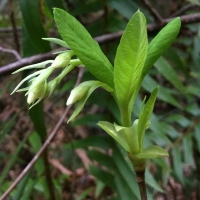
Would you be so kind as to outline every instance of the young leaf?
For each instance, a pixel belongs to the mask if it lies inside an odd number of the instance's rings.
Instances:
[[[117,130],[116,129],[115,125],[112,124],[108,122],[104,121],[99,121],[97,125],[99,126],[105,131],[119,143],[126,151],[130,152],[130,149],[127,142],[125,138],[125,135],[123,134],[118,134]]]
[[[166,156],[169,156],[167,151],[164,149],[158,146],[153,145],[145,149],[144,150],[143,152],[137,155],[138,158],[143,159],[154,158]]]
[[[125,31],[121,39],[118,47],[114,64],[115,65],[114,70],[114,77],[115,93],[117,101],[121,112],[121,116],[125,112],[124,114],[130,118],[132,108],[135,96],[136,96],[135,91],[137,91],[138,84],[140,81],[144,64],[146,57],[148,43],[147,41],[146,24],[146,20],[144,15],[138,10],[133,16],[129,22]],[[124,121],[122,117],[123,126],[130,126],[130,119],[128,123]]]
[[[146,129],[150,119],[154,106],[154,105],[156,98],[158,90],[158,88],[154,89],[149,99],[146,104],[145,106],[144,104],[144,108],[142,108],[139,118],[137,133],[138,131],[138,139],[140,147],[140,151],[142,151],[143,147],[143,141],[145,129]]]
[[[128,145],[130,150],[127,152],[134,154],[138,153],[139,151],[139,146],[137,130],[138,124],[138,120],[134,120],[136,121],[132,124],[134,125],[130,127],[121,127],[117,125],[116,124],[114,125],[116,130],[119,132],[118,133],[118,137],[120,135],[121,137],[121,135],[123,136],[124,135],[125,140]],[[119,131],[117,130],[118,128],[119,127],[120,127],[120,130]]]
[[[149,45],[148,50],[147,56],[142,76],[145,77],[147,73],[149,70],[158,59],[172,43],[174,41],[178,34],[181,26],[181,22],[179,17],[174,19],[163,28],[153,39]]]
[[[113,88],[113,68],[111,64],[101,50],[97,42],[93,40],[93,39],[86,29],[72,16],[63,10],[56,8],[54,10],[54,17],[60,34],[63,40],[68,44],[78,57],[81,61],[96,78],[101,81]]]

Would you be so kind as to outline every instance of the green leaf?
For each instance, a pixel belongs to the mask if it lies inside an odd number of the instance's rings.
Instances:
[[[115,168],[115,164],[113,162],[112,157],[107,154],[104,151],[103,153],[98,150],[91,150],[87,151],[87,154],[91,160],[97,161],[99,165],[105,166],[106,167],[111,170],[113,170]]]
[[[29,180],[27,184],[26,182],[26,188],[24,189],[26,189],[24,193],[23,192],[23,196],[19,196],[21,197],[18,199],[22,200],[26,200],[30,199],[32,194],[33,194],[34,187],[37,181],[37,179],[34,180],[30,179]]]
[[[138,120],[135,120],[133,124],[133,126],[129,127],[122,127],[115,124],[114,124],[116,131],[117,129],[118,135],[118,136],[121,135],[119,136],[124,136],[125,139],[128,146],[129,146],[129,151],[127,152],[134,154],[138,153],[139,151],[139,146],[137,130],[138,128]]]
[[[42,37],[46,37],[46,34],[42,24],[40,8],[40,4],[39,0],[30,1],[18,0],[22,14],[27,36],[29,36],[29,40],[31,41],[31,45],[25,47],[28,51],[32,51],[32,47],[31,46],[34,46],[35,51],[31,53],[43,53],[49,51],[50,51],[50,45],[44,41],[41,40]],[[25,56],[30,55],[28,52],[25,52]],[[26,45],[25,42],[24,45]]]
[[[166,118],[166,122],[170,123],[174,123],[175,122],[181,126],[182,127],[186,128],[190,126],[191,124],[191,120],[186,117],[181,113],[182,114],[171,114],[170,116]]]
[[[117,50],[116,57],[114,63],[115,67],[114,68],[114,75],[115,93],[118,104],[122,117],[123,126],[130,126],[131,113],[135,97],[136,97],[136,92],[138,88],[138,85],[140,82],[143,68],[146,57],[148,43],[147,39],[146,26],[146,20],[144,15],[138,10],[133,16],[129,22],[125,31],[121,39]],[[124,120],[123,115],[126,116]]]
[[[44,40],[52,42],[57,44],[61,46],[66,48],[70,48],[68,44],[64,41],[56,38],[41,38]]]
[[[94,195],[95,199],[98,199],[102,193],[105,187],[105,185],[102,181],[98,180],[96,180],[96,185]]]
[[[88,188],[81,193],[77,199],[78,200],[82,200],[86,199],[89,194],[93,191],[93,188],[91,187],[89,188]]]
[[[19,154],[24,145],[27,140],[28,137],[25,137],[19,144],[16,149],[14,153],[9,160],[9,161],[5,167],[4,168],[2,172],[1,173],[0,180],[0,184],[2,184],[7,175],[8,175],[9,171],[14,164],[18,158],[18,154]]]
[[[98,121],[98,126],[99,126],[105,131],[119,143],[126,151],[130,152],[130,150],[125,138],[124,134],[118,134],[118,132],[116,130],[115,126],[111,123],[104,121],[100,121],[99,123]]]
[[[143,150],[143,146],[144,134],[146,128],[147,128],[151,115],[153,111],[154,106],[156,98],[158,92],[158,88],[157,88],[152,91],[154,92],[152,92],[150,97],[146,104],[145,106],[144,104],[144,108],[141,108],[139,119],[138,127],[137,131],[138,135],[138,138],[140,149],[141,152]]]
[[[132,16],[134,13],[135,12],[137,11],[138,7],[137,3],[134,2],[136,1],[128,0],[108,0],[107,2],[109,6],[117,11],[123,16],[129,20]]]
[[[185,88],[179,79],[177,72],[174,70],[167,60],[162,57],[161,56],[155,64],[156,69],[163,75],[161,76],[163,76],[177,89],[184,94],[185,92]]]
[[[174,41],[178,34],[181,26],[181,22],[179,17],[174,19],[163,28],[153,39],[149,45],[148,50],[147,56],[143,72],[143,76],[144,78],[149,70],[158,59],[166,50],[172,43]]]
[[[113,148],[113,162],[114,162],[116,166],[116,170],[115,174],[117,174],[117,179],[115,178],[117,188],[117,192],[120,197],[122,197],[122,198],[118,198],[121,200],[122,199],[126,199],[121,196],[123,196],[124,192],[127,192],[129,194],[129,198],[128,199],[140,199],[140,196],[138,188],[136,181],[136,177],[134,171],[133,173],[133,169],[132,165],[127,157],[127,152],[123,151],[125,150],[121,148],[121,146],[116,143],[115,142],[115,146]],[[122,187],[121,189],[119,188]]]
[[[20,200],[28,182],[29,181],[32,170],[29,170],[27,174],[25,174],[25,175],[19,184],[16,190],[16,192],[14,196],[13,200]]]
[[[184,185],[185,185],[185,175],[183,173],[183,168],[184,166],[182,160],[182,152],[180,150],[180,145],[175,145],[174,148],[173,147],[171,154],[172,152],[172,157],[171,155],[173,166],[173,171],[177,179]]]
[[[180,104],[172,95],[172,91],[174,90],[166,88],[161,86],[159,86],[159,90],[157,98],[162,100],[163,101],[168,103],[176,107],[181,108]],[[146,91],[150,92],[156,87],[159,85],[153,78],[148,75],[144,78],[142,85],[142,86]]]
[[[156,190],[160,192],[164,193],[164,190],[160,187],[158,183],[153,176],[149,171],[150,170],[146,170],[145,175],[145,177],[146,183]]]
[[[146,148],[146,150],[145,148],[143,152],[137,155],[137,157],[143,159],[154,158],[166,156],[169,156],[167,151],[162,148],[158,146],[153,145],[149,147]]]
[[[42,142],[44,142],[46,135],[46,127],[45,123],[43,107],[42,103],[40,103],[36,105],[30,110],[29,109],[29,114],[34,125],[35,130],[36,130],[40,137]]]
[[[183,139],[183,152],[184,162],[188,164],[186,165],[191,165],[191,166],[193,165],[194,167],[194,162],[193,151],[194,147],[192,146],[194,145],[192,140],[192,136],[191,134],[187,134]]]
[[[107,185],[114,189],[116,188],[114,181],[114,177],[112,173],[111,175],[111,173],[101,169],[95,166],[91,165],[90,168],[90,173],[97,178]]]
[[[196,127],[195,125],[193,136],[195,141],[196,141],[196,145],[195,145],[197,150],[200,152],[200,125],[199,123]]]
[[[72,49],[81,61],[96,78],[101,81],[107,84],[111,87],[113,88],[113,68],[111,64],[101,50],[97,42],[93,40],[93,39],[86,29],[72,16],[63,10],[57,8],[55,9],[54,10],[54,17],[60,34],[62,38]]]
[[[71,148],[73,145],[73,148],[87,148],[89,146],[93,146],[101,148],[107,151],[111,148],[112,148],[113,144],[114,144],[114,140],[110,137],[106,136],[102,136],[96,135],[95,136],[91,136],[84,139],[78,140],[79,141],[75,141],[72,143],[66,144],[65,147],[67,148]]]
[[[17,114],[13,115],[15,116],[12,116],[9,120],[8,119],[4,125],[1,121],[0,129],[1,127],[0,138],[0,145],[2,144],[3,140],[8,133],[11,132],[12,129],[16,122],[16,120]]]

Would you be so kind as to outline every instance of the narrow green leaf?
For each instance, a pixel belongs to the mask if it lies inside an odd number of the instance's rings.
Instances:
[[[32,42],[32,39],[28,32],[27,27],[26,27],[24,22],[22,20],[22,53],[23,57],[26,57],[31,56],[36,54],[41,53],[36,46],[36,44],[34,44],[34,39]]]
[[[184,94],[185,92],[185,88],[184,86],[179,79],[179,77],[177,73],[172,67],[167,60],[166,60],[162,57],[161,56],[155,64],[156,69],[163,75],[161,76],[163,76],[177,89]]]
[[[142,76],[145,77],[147,73],[149,70],[158,59],[166,50],[172,43],[174,41],[178,34],[181,26],[181,22],[179,17],[174,19],[163,28],[153,39],[149,45],[148,50],[147,56]]]
[[[27,137],[25,137],[19,144],[17,148],[9,161],[1,174],[0,179],[0,185],[2,184],[5,178],[9,172],[9,171],[13,165],[16,161],[18,157],[18,155],[23,146],[27,140]]]
[[[114,189],[116,188],[114,181],[114,177],[113,174],[107,171],[101,169],[95,166],[91,165],[90,168],[90,170],[91,174],[100,180],[107,185]]]
[[[66,144],[65,147],[67,148],[71,148],[73,145],[73,148],[87,148],[89,146],[93,146],[101,148],[107,151],[111,148],[113,147],[114,141],[111,137],[107,136],[97,135],[93,136],[91,136],[84,139],[78,140],[72,143]]]
[[[46,136],[46,127],[45,123],[43,107],[42,103],[40,103],[36,105],[30,110],[29,109],[29,114],[34,125],[35,130],[36,130],[40,137],[42,142],[43,142]]]
[[[0,135],[0,146],[3,140],[6,135],[7,134],[11,131],[9,130],[12,130],[12,127],[15,125],[17,114],[16,114],[8,120],[4,125],[3,122],[0,126],[1,130]]]
[[[94,195],[95,199],[98,199],[102,193],[104,188],[105,188],[105,184],[101,181],[100,180],[96,180],[96,185]]]
[[[30,1],[18,0],[22,14],[25,27],[26,27],[26,31],[29,36],[32,43],[37,52],[32,52],[35,53],[43,53],[49,51],[50,51],[50,45],[46,42],[41,40],[42,37],[46,37],[46,34],[42,24],[40,8],[40,4],[39,0]],[[27,46],[27,50],[30,49],[31,52],[31,46]],[[26,56],[29,54],[25,52]]]
[[[30,179],[29,180],[27,184],[26,183],[26,188],[24,194],[23,192],[23,196],[20,197],[20,200],[26,200],[30,199],[35,185],[37,181],[37,179],[34,180]]]
[[[114,75],[115,93],[117,101],[121,111],[121,115],[126,115],[129,119],[124,121],[122,116],[123,126],[130,126],[130,117],[134,101],[135,96],[136,96],[135,92],[137,91],[138,85],[140,82],[143,68],[146,57],[147,49],[148,45],[146,29],[146,20],[144,15],[138,10],[133,16],[129,22],[125,31],[121,39],[117,50],[116,57],[114,63],[115,67],[114,68]]]
[[[143,159],[154,158],[166,156],[169,156],[167,151],[162,148],[158,146],[153,145],[149,147],[146,148],[146,150],[145,148],[143,152],[137,155],[137,157]]]
[[[145,175],[145,179],[147,184],[156,190],[160,192],[164,193],[164,191],[160,186],[156,180],[153,176],[149,171],[150,170],[146,170]]]
[[[57,44],[61,46],[66,48],[70,48],[68,44],[64,41],[56,38],[41,38],[44,40],[52,42]]]
[[[136,196],[128,186],[125,180],[122,176],[121,174],[116,173],[114,177],[115,183],[117,190],[117,194],[119,195],[119,199],[124,199],[129,200],[134,199],[134,200],[138,198]],[[136,188],[133,188],[133,192],[134,190]]]
[[[193,136],[196,142],[196,148],[199,152],[200,154],[200,125],[199,123],[196,127],[195,125]]]
[[[42,145],[41,140],[41,139],[38,133],[35,132],[33,133],[29,136],[29,141],[33,149],[34,153],[37,153],[40,149]],[[35,164],[35,167],[38,173],[39,174],[41,175],[44,171],[45,170],[44,161],[42,157],[40,158],[39,158]]]
[[[72,49],[79,58],[81,61],[96,78],[101,81],[107,84],[111,87],[113,88],[113,68],[111,64],[101,50],[97,42],[93,40],[93,39],[86,29],[72,16],[63,10],[57,8],[55,9],[54,10],[54,16],[58,29],[59,32],[62,38]]]
[[[76,199],[79,200],[83,200],[87,198],[88,194],[90,194],[92,192],[93,188],[89,187],[91,188],[88,188],[82,192],[78,198]]]
[[[103,153],[98,150],[91,150],[87,151],[87,154],[91,160],[97,161],[99,165],[105,166],[106,167],[110,170],[113,170],[115,168],[115,164],[113,162],[112,157],[104,152],[105,153]]]
[[[170,123],[174,123],[175,122],[181,126],[182,127],[186,128],[190,126],[191,125],[191,121],[190,119],[186,117],[181,113],[182,114],[172,114],[168,117],[166,118],[166,122]]]
[[[181,108],[180,104],[172,95],[172,91],[175,92],[171,89],[165,88],[166,87],[159,86],[159,90],[157,98],[162,100],[163,101],[168,103],[176,107]],[[144,78],[142,85],[142,86],[146,91],[150,92],[156,87],[159,85],[153,78],[148,75]]]
[[[107,2],[109,6],[117,11],[123,16],[127,19],[129,20],[132,16],[137,10],[139,6],[138,5],[135,1],[129,0],[108,0]]]
[[[182,160],[182,153],[180,149],[180,147],[181,146],[177,145],[172,149],[172,157],[171,155],[173,162],[173,172],[178,180],[184,185],[185,185],[185,177],[183,173],[183,168],[184,166]]]
[[[134,171],[133,173],[133,169],[132,165],[127,157],[127,153],[121,147],[121,146],[116,143],[115,142],[115,146],[113,148],[113,160],[116,166],[116,170],[115,174],[119,174],[118,178],[120,178],[117,180],[120,180],[120,183],[116,183],[117,189],[123,185],[122,191],[117,191],[118,195],[119,193],[124,194],[120,192],[124,191],[124,187],[125,189],[125,191],[129,193],[130,200],[135,199],[140,199],[140,196],[137,183],[136,182],[136,177]],[[127,199],[125,198],[119,198],[122,199]],[[115,180],[116,182],[116,179]],[[120,184],[121,183],[123,184]],[[134,197],[136,198],[133,198]]]
[[[183,139],[183,152],[184,162],[188,164],[186,165],[191,165],[191,166],[193,165],[194,167],[194,164],[193,151],[194,148],[193,147],[192,135],[191,134],[187,134]]]
[[[21,200],[22,195],[26,187],[27,183],[30,178],[30,177],[32,170],[29,170],[28,172],[23,178],[19,184],[16,190],[16,192],[14,196],[13,200]]]
[[[142,109],[139,117],[138,127],[137,131],[138,135],[138,139],[140,147],[140,151],[142,151],[143,147],[144,133],[146,128],[147,128],[151,115],[153,111],[154,106],[156,98],[158,92],[158,88],[157,88],[155,89],[154,89],[152,93],[151,94],[151,95],[146,104],[145,106],[144,104],[144,108],[140,108]]]

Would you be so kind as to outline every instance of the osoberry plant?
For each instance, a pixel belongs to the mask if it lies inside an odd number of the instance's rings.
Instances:
[[[179,17],[173,20],[165,26],[149,44],[148,43],[145,15],[138,10],[131,18],[123,34],[119,44],[113,66],[101,50],[98,44],[81,24],[72,16],[63,10],[56,8],[54,10],[54,17],[60,34],[63,40],[52,38],[44,38],[45,40],[56,43],[67,49],[59,53],[55,60],[50,60],[40,63],[32,65],[19,69],[15,73],[28,69],[37,68],[41,69],[30,75],[20,82],[13,92],[27,91],[26,95],[28,95],[27,101],[31,108],[43,99],[51,95],[57,87],[60,82],[74,67],[85,66],[96,79],[84,82],[72,90],[66,105],[75,104],[76,107],[68,122],[74,120],[83,108],[87,100],[94,90],[100,87],[110,93],[116,102],[120,112],[121,124],[118,124],[105,121],[98,122],[98,126],[104,130],[120,144],[126,151],[136,173],[142,199],[147,199],[146,195],[144,175],[146,166],[146,160],[157,157],[168,156],[168,153],[163,148],[154,145],[144,148],[143,144],[145,131],[150,125],[150,119],[154,106],[159,88],[158,87],[153,90],[148,100],[144,98],[142,106],[140,110],[139,119],[132,120],[133,105],[137,96],[143,80],[149,70],[153,65],[171,44],[178,35],[181,24]],[[57,70],[59,67],[62,71],[57,77],[50,81],[47,80],[53,71]],[[19,89],[22,84],[27,80],[31,80],[29,86],[23,89]],[[48,68],[44,68],[48,63],[52,64]]]

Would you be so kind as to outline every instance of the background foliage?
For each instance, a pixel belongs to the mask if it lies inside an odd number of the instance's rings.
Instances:
[[[182,26],[181,32],[175,42],[157,62],[143,81],[141,90],[136,102],[133,115],[134,119],[138,117],[142,99],[158,85],[160,86],[154,114],[151,119],[151,126],[145,138],[145,145],[157,144],[168,150],[170,158],[151,160],[148,164],[148,169],[146,173],[149,200],[154,199],[200,199],[200,106],[199,102],[200,72],[199,64],[200,44],[199,23]],[[97,121],[106,120],[119,123],[119,112],[108,94],[99,89],[90,97],[86,107],[77,120],[67,125],[67,118],[48,148],[38,160],[34,166],[11,193],[10,198],[14,200],[41,199],[119,199],[139,199],[139,194],[133,171],[125,152],[107,135],[96,126]],[[16,61],[14,54],[7,53],[4,49],[15,49],[23,57],[45,53],[58,47],[40,39],[44,37],[59,37],[53,18],[52,11],[53,7],[63,8],[78,19],[87,29],[93,37],[125,29],[127,23],[131,16],[139,9],[145,14],[149,24],[156,21],[143,1],[121,0],[88,0],[84,1],[76,0],[36,0],[32,1],[22,0],[1,0],[0,5],[0,46],[4,48],[0,53],[0,66]],[[48,100],[28,111],[25,98],[21,95],[8,96],[16,84],[25,74],[14,76],[5,76],[1,74],[0,91],[0,195],[5,191],[40,148],[56,124],[66,106],[64,106],[77,77],[76,70],[64,79],[59,88]],[[188,1],[163,1],[154,0],[149,1],[163,18],[168,18],[185,14],[194,14],[199,12],[199,2],[194,0]],[[101,46],[109,60],[113,62],[119,40],[111,40]],[[89,72],[85,71],[82,81],[92,76]],[[148,33],[149,40],[156,35],[157,31]]]

